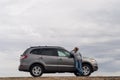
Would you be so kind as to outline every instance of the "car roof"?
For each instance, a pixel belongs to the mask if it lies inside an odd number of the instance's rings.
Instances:
[[[33,46],[29,48],[54,48],[61,49],[65,49],[63,47],[57,46]]]

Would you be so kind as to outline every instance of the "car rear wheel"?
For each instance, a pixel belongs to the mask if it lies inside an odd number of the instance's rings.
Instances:
[[[41,65],[33,65],[30,69],[30,74],[34,77],[40,77],[43,73],[43,69]]]

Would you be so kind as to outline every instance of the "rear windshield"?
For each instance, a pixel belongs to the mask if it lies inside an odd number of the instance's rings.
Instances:
[[[27,54],[29,50],[30,49],[28,49],[24,51],[23,55]]]

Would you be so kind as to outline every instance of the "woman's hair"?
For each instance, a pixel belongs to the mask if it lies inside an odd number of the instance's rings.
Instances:
[[[72,50],[76,52],[75,53],[80,49],[77,47],[76,47]]]
[[[74,50],[75,51],[77,52],[79,49],[78,47],[75,47]]]

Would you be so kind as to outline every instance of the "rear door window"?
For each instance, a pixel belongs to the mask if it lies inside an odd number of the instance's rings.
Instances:
[[[47,49],[43,49],[41,53],[41,55],[52,56],[59,56],[57,54],[57,50],[55,49],[49,48]]]

